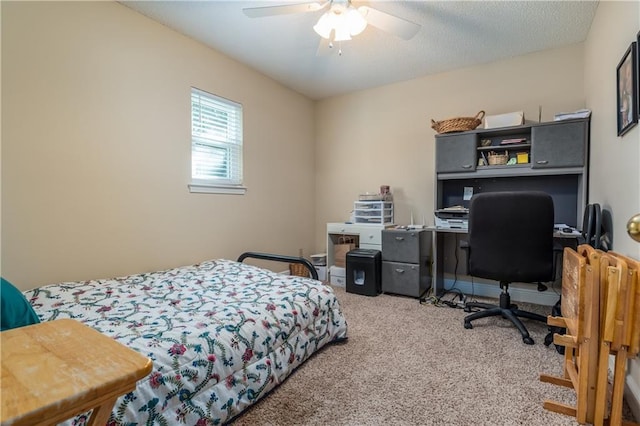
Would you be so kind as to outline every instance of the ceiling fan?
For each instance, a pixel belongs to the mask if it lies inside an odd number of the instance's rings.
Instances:
[[[418,24],[365,5],[360,6],[356,9],[352,4],[351,0],[329,0],[323,3],[313,2],[246,8],[242,10],[248,17],[255,18],[278,15],[325,11],[313,28],[322,38],[328,40],[331,46],[333,41],[342,41],[351,40],[351,37],[359,34],[365,29],[367,25],[371,25],[383,31],[407,40],[411,39],[422,27]]]

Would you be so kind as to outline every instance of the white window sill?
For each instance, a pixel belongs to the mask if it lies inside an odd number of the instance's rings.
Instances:
[[[202,193],[221,194],[244,195],[246,192],[247,188],[243,186],[239,185],[223,185],[195,183],[188,184],[188,186],[191,193]]]

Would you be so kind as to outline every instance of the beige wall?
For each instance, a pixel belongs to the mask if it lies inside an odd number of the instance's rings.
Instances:
[[[254,71],[115,2],[2,2],[2,275],[22,289],[60,281],[107,277],[172,267],[218,257],[235,258],[245,250],[272,251],[297,255],[299,247],[309,254],[314,247],[314,103]],[[241,103],[244,107],[245,181],[248,190],[245,196],[189,193],[187,186],[190,178],[190,89],[191,85]],[[276,270],[286,269],[286,265],[275,265]]]
[[[319,102],[316,111],[316,182],[317,202],[316,245],[319,250],[325,247],[326,222],[347,221],[354,202],[361,192],[376,191],[381,184],[389,184],[394,195],[395,223],[409,224],[412,211],[417,223],[425,216],[427,224],[433,224],[434,192],[434,132],[431,128],[431,119],[439,120],[459,116],[472,116],[482,110],[491,115],[524,110],[526,120],[538,121],[538,108],[542,106],[542,121],[550,121],[556,112],[573,110],[585,107],[583,72],[583,44],[536,53],[507,60],[417,79],[333,98]]]
[[[631,216],[640,212],[640,126],[635,126],[622,137],[617,137],[616,104],[616,67],[632,41],[636,41],[636,35],[640,28],[640,2],[615,2],[607,1],[600,3],[587,40],[585,44],[585,90],[587,107],[593,110],[591,137],[591,162],[590,201],[599,203],[611,212],[613,217],[613,246],[616,251],[640,259],[640,245],[629,238],[626,232],[626,223]]]
[[[626,232],[626,222],[631,216],[640,212],[640,126],[636,126],[621,138],[617,137],[616,106],[616,67],[630,43],[636,39],[636,35],[640,28],[640,2],[612,2],[608,1],[600,3],[585,45],[585,90],[587,107],[593,110],[591,137],[591,159],[590,198],[592,202],[598,202],[612,214],[613,222],[613,246],[614,250],[640,260],[640,244],[629,238]],[[640,362],[636,359],[629,362],[629,375],[627,379],[628,400],[634,412],[636,419],[640,419]]]

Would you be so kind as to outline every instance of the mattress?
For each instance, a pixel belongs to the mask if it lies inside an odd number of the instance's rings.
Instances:
[[[155,366],[150,375],[138,382],[136,390],[117,399],[109,425],[163,424],[214,425],[228,422],[280,384],[300,365],[323,346],[347,338],[347,324],[332,288],[314,279],[284,275],[243,263],[220,259],[168,270],[110,279],[63,283],[45,286],[24,292],[42,321],[69,318],[77,319],[150,358]],[[67,424],[82,424],[86,419],[86,414],[71,420]]]

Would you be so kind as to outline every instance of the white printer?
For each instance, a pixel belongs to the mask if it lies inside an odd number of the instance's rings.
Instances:
[[[434,214],[435,218],[435,225],[437,228],[450,229],[457,229],[468,230],[468,217],[469,209],[461,206],[455,206],[442,209],[435,210]]]

